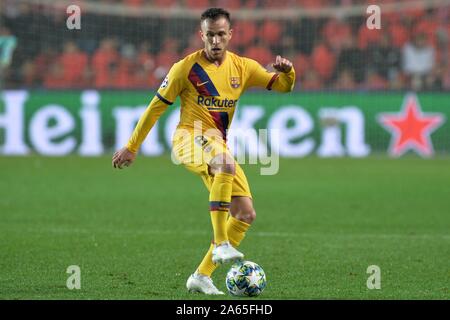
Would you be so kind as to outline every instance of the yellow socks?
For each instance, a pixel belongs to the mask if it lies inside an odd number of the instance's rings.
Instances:
[[[246,231],[249,229],[250,225],[229,215],[230,203],[231,203],[232,185],[234,177],[232,174],[224,173],[217,173],[214,178],[210,191],[210,212],[214,235],[214,240],[205,256],[197,269],[199,273],[209,276],[213,273],[217,266],[212,261],[212,252],[215,244],[220,244],[228,240],[233,247],[238,247],[242,240],[244,239]]]
[[[251,225],[247,223],[239,220],[231,216],[229,217],[227,224],[227,233],[229,240],[230,244],[235,248],[239,246],[241,242],[244,238],[246,233],[250,226]]]
[[[214,246],[215,245],[211,244],[209,249],[197,269],[198,273],[209,276],[210,277],[215,270],[217,266],[212,261],[212,253]]]
[[[241,242],[244,238],[246,233],[250,226],[251,225],[239,220],[238,220],[231,216],[228,220],[226,225],[227,235],[231,245],[235,248],[239,246]],[[197,269],[199,273],[209,276],[211,276],[217,267],[217,265],[213,264],[212,259],[212,255],[213,245],[212,243],[208,251]]]
[[[210,191],[210,212],[214,235],[214,243],[219,244],[223,242],[228,241],[228,237],[226,227],[227,220],[229,213],[231,199],[232,185],[234,177],[232,174],[224,173],[217,173],[214,178]]]

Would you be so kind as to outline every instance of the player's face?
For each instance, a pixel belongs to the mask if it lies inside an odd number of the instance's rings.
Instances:
[[[229,41],[232,35],[232,31],[228,22],[225,18],[220,18],[214,21],[210,19],[204,20],[201,24],[201,30],[200,32],[202,39],[205,44],[205,50],[207,55],[210,60],[215,61],[222,61]]]

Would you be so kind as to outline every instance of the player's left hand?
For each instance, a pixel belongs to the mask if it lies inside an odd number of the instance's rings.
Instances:
[[[287,73],[292,69],[292,62],[284,58],[283,58],[279,55],[277,55],[276,58],[275,63],[272,63],[272,65],[274,69],[280,72]]]

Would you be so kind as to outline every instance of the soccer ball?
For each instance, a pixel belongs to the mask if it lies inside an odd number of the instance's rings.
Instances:
[[[233,264],[227,274],[226,279],[226,286],[230,294],[234,296],[245,296],[254,297],[260,295],[263,291],[267,284],[266,280],[266,276],[264,271],[261,266],[253,262],[249,261],[240,261]]]

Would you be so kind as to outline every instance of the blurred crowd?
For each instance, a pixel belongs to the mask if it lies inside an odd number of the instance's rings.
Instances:
[[[313,17],[289,19],[251,20],[233,20],[233,35],[229,49],[239,54],[253,58],[269,68],[276,55],[280,54],[292,60],[297,71],[298,89],[303,90],[397,90],[402,89],[425,90],[450,90],[450,47],[448,38],[450,34],[450,6],[438,9],[418,9],[382,14],[380,30],[369,30],[366,25],[367,15],[347,17]],[[198,33],[199,21],[194,19],[161,17],[149,18],[126,17],[103,14],[82,13],[82,30],[67,30],[66,25],[67,14],[39,6],[20,4],[9,1],[0,13],[2,25],[0,35],[14,36],[17,44],[9,68],[3,70],[3,77],[7,87],[70,88],[127,89],[157,88],[173,63],[203,46]],[[280,8],[295,4],[300,7],[315,8],[327,5],[351,6],[370,2],[357,0],[294,0],[284,1],[262,0],[222,0],[219,4],[232,12],[240,8],[275,7]],[[185,6],[201,8],[217,4],[214,0],[102,0],[103,3],[123,3],[133,7],[151,4],[163,7],[172,6]]]

